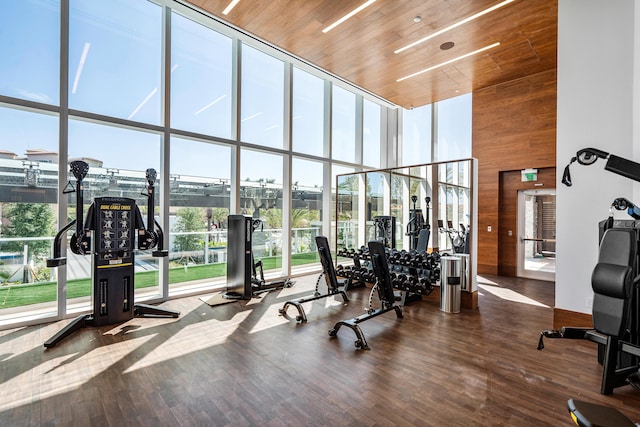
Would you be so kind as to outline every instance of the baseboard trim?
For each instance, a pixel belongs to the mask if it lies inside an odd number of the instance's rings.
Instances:
[[[577,312],[556,308],[554,308],[553,329],[559,329],[564,326],[585,327],[593,328],[592,315],[583,313]]]

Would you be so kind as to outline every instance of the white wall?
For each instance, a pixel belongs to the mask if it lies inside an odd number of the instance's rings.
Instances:
[[[598,255],[598,234],[597,223],[608,216],[611,203],[616,197],[626,197],[640,205],[639,193],[633,189],[639,186],[632,181],[604,170],[605,161],[601,160],[590,166],[584,166],[574,163],[571,168],[573,187],[566,187],[560,182],[565,165],[580,148],[593,147],[640,162],[640,141],[638,137],[640,126],[640,77],[633,76],[640,73],[640,41],[637,36],[640,32],[640,5],[633,0],[559,0],[558,22],[557,149],[557,239],[556,308],[585,313],[592,313],[588,302],[592,296],[590,277]],[[617,213],[616,218],[631,218],[623,214]]]

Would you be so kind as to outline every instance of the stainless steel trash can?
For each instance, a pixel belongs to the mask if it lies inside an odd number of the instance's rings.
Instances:
[[[451,256],[460,257],[462,265],[460,266],[461,278],[461,291],[470,291],[470,282],[469,269],[470,255],[466,254],[455,254]]]
[[[463,275],[462,266],[463,262],[460,257],[450,256],[441,257],[440,288],[440,307],[441,311],[449,313],[460,313],[461,286]]]

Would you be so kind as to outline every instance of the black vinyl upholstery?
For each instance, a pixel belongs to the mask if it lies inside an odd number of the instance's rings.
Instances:
[[[636,257],[636,232],[632,229],[619,229],[615,228],[605,231],[600,244],[599,261],[593,271],[591,280],[594,293],[593,310],[592,314],[594,327],[598,332],[618,338],[623,336],[627,324],[632,291],[634,265]]]
[[[372,240],[368,242],[369,251],[370,251],[373,270],[377,278],[379,287],[378,289],[378,293],[381,300],[391,304],[395,301],[395,298],[393,288],[391,281],[389,267],[385,253],[384,246],[381,242]]]
[[[430,230],[426,228],[419,230],[419,232],[418,239],[416,247],[417,252],[422,252],[427,250],[429,241],[430,234]]]
[[[338,281],[332,258],[327,237],[319,235],[315,238],[324,272],[325,281],[329,290],[335,290],[339,288],[339,286],[344,286],[347,281],[348,280]]]

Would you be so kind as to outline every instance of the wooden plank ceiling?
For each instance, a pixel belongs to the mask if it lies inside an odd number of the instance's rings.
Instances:
[[[416,107],[536,73],[556,68],[557,0],[517,0],[472,21],[459,26],[400,53],[394,51],[497,4],[502,0],[378,0],[350,19],[325,34],[322,30],[362,4],[366,0],[241,0],[227,16],[222,13],[231,0],[188,0],[191,4],[258,37],[404,108]],[[401,78],[488,46],[496,42],[498,46],[399,82]],[[445,51],[439,47],[446,42],[454,42],[454,47]],[[413,22],[419,16],[421,22]]]

